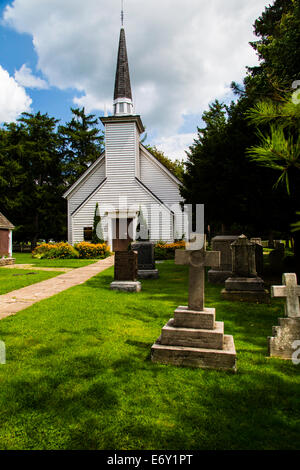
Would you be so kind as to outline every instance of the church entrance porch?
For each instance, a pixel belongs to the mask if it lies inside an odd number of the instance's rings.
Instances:
[[[127,251],[129,245],[134,239],[136,233],[138,214],[139,210],[137,207],[136,210],[131,210],[127,209],[111,211],[106,212],[105,215],[107,217],[108,225],[108,239],[107,241],[113,252],[120,251]]]
[[[114,252],[119,251],[127,251],[129,244],[133,241],[132,234],[130,234],[130,227],[133,221],[133,218],[116,218],[112,220],[112,249]]]

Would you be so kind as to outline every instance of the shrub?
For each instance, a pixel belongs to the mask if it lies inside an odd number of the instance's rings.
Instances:
[[[68,243],[62,242],[54,244],[47,244],[45,243],[38,246],[35,249],[32,253],[33,258],[48,259],[74,259],[79,258],[79,254],[73,246]]]
[[[159,260],[174,259],[175,255],[175,250],[178,249],[184,249],[185,247],[185,242],[186,241],[183,240],[173,243],[158,242],[155,246],[155,259]]]
[[[86,242],[81,242],[77,244],[76,243],[75,248],[79,254],[79,258],[84,259],[103,259],[109,256],[110,254],[110,248],[106,243],[98,244],[94,244]]]

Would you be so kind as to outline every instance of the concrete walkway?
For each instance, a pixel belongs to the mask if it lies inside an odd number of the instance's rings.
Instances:
[[[110,257],[95,263],[81,268],[73,269],[71,271],[58,276],[8,293],[0,296],[0,320],[16,313],[30,306],[39,301],[53,296],[69,288],[83,283],[114,264],[114,256]],[[57,269],[53,268],[54,272]]]

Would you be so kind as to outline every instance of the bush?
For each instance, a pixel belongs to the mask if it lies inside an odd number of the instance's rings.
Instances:
[[[81,242],[77,244],[76,243],[75,248],[79,254],[79,258],[84,259],[103,259],[109,256],[110,254],[110,248],[106,243],[98,244],[94,244],[86,242]]]
[[[32,254],[33,258],[46,259],[75,259],[79,258],[79,254],[73,246],[65,242],[61,242],[56,244],[48,244],[44,243],[36,247]]]
[[[184,240],[173,243],[158,242],[155,246],[155,259],[160,260],[174,259],[175,257],[175,250],[178,249],[184,249],[185,247],[185,242]]]

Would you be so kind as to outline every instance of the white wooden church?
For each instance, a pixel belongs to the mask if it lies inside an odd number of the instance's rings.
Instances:
[[[105,128],[105,151],[69,189],[64,195],[68,203],[68,241],[72,244],[88,239],[92,229],[97,202],[101,219],[100,226],[98,231],[110,246],[112,250],[125,249],[129,242],[139,238],[137,231],[140,226],[140,215],[146,221],[149,240],[154,241],[162,240],[170,242],[181,238],[184,233],[184,219],[180,204],[182,200],[179,191],[180,181],[144,147],[140,141],[140,137],[144,130],[144,126],[139,115],[134,114],[125,36],[123,25],[120,34],[114,96],[114,115],[101,118]]]

